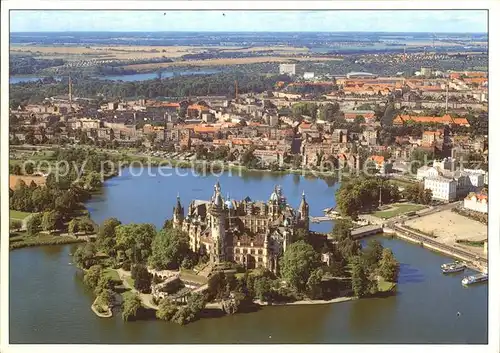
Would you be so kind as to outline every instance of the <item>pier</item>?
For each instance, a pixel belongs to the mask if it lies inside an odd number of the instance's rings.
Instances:
[[[439,242],[424,235],[419,234],[414,231],[396,224],[395,224],[390,228],[384,228],[383,233],[392,233],[399,237],[408,241],[422,245],[422,246],[439,252],[465,262],[467,267],[479,271],[484,272],[488,272],[488,260],[483,257],[461,249],[448,245]]]

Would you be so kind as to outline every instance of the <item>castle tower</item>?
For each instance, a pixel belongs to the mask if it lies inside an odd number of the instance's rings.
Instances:
[[[306,230],[309,230],[309,206],[306,200],[305,196],[305,192],[303,191],[302,195],[302,199],[298,209],[299,217],[299,218],[303,223]]]
[[[173,209],[173,224],[174,228],[175,228],[181,225],[184,219],[184,209],[181,204],[179,195],[177,195],[177,200],[176,205]]]
[[[263,255],[264,259],[264,263],[267,269],[273,271],[273,265],[270,260],[269,255],[270,239],[270,231],[268,227],[265,234],[264,244]]]
[[[270,197],[268,202],[269,208],[269,215],[274,217],[274,216],[278,215],[279,211],[280,193],[280,192],[277,186],[275,186],[274,190]]]
[[[224,206],[224,202],[221,195],[221,190],[218,181],[214,188],[214,193],[210,207],[210,211],[209,218],[210,216],[211,235],[213,242],[213,251],[211,251],[211,260],[216,263],[225,262],[225,223]]]

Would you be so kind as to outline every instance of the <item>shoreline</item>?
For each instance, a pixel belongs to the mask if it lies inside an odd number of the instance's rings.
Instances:
[[[354,297],[337,297],[339,298],[335,298],[328,300],[301,300],[293,302],[283,303],[266,303],[259,300],[252,301],[256,304],[264,307],[267,306],[278,306],[301,305],[312,305],[329,304],[338,303],[356,300],[360,298]]]
[[[103,318],[109,318],[113,316],[112,311],[108,306],[106,313],[101,313],[96,309],[97,299],[97,297],[92,304],[91,307],[91,309],[98,317]]]

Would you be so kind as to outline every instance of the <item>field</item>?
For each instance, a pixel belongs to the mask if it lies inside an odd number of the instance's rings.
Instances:
[[[423,209],[427,207],[422,205],[408,204],[393,204],[390,209],[375,212],[374,215],[377,217],[386,219],[390,218],[407,213],[407,212],[418,211]]]
[[[9,216],[10,214],[10,219],[21,220],[22,220],[32,214],[28,212],[17,211],[15,210],[10,210]]]
[[[480,242],[488,239],[487,230],[487,225],[481,223],[460,215],[449,210],[443,211],[406,221],[404,223],[412,228],[417,229],[423,232],[436,235],[438,241],[452,246],[457,244],[456,241],[460,240],[474,242]],[[470,250],[482,253],[482,248],[475,246],[467,246]],[[460,245],[466,246],[464,243]]]
[[[10,46],[10,52],[20,54],[30,54],[36,57],[41,57],[54,59],[61,58],[68,60],[82,60],[95,58],[102,59],[130,60],[135,59],[149,59],[165,57],[170,58],[178,58],[187,54],[194,54],[203,53],[212,50],[219,50],[222,52],[235,52],[246,53],[268,51],[272,51],[272,55],[287,55],[308,53],[309,49],[300,47],[275,46],[263,47],[238,47],[216,46],[43,46],[29,45],[27,46]]]
[[[320,57],[293,57],[297,54],[309,54],[309,49],[304,47],[282,46],[231,47],[225,46],[111,46],[98,46],[94,45],[88,46],[53,46],[29,45],[23,46],[17,45],[9,47],[11,54],[30,54],[37,58],[54,59],[62,59],[72,62],[95,60],[101,61],[106,60],[115,60],[124,61],[124,68],[140,71],[177,66],[216,66],[249,64],[275,62],[307,61],[343,60]],[[266,56],[258,56],[243,58],[224,58],[206,59],[158,63],[131,64],[129,60],[146,60],[162,58],[178,59],[185,55],[205,53],[215,50],[222,52],[228,52],[251,53],[268,52]]]
[[[41,176],[13,175],[9,175],[9,186],[10,188],[14,188],[20,180],[21,180],[25,182],[25,184],[29,186],[32,181],[37,185],[40,186],[45,185],[46,179],[46,177]]]

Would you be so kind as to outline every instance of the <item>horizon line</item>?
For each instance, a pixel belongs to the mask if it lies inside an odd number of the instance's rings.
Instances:
[[[24,33],[402,33],[400,34],[409,33],[422,33],[445,34],[489,34],[489,32],[448,32],[426,31],[407,31],[403,32],[397,31],[365,31],[361,30],[353,31],[346,30],[326,31],[289,31],[285,30],[279,31],[224,31],[217,30],[209,31],[183,30],[174,30],[164,31],[160,30],[156,31],[132,30],[103,30],[99,31],[91,30],[82,30],[78,31],[10,31],[9,34]]]

